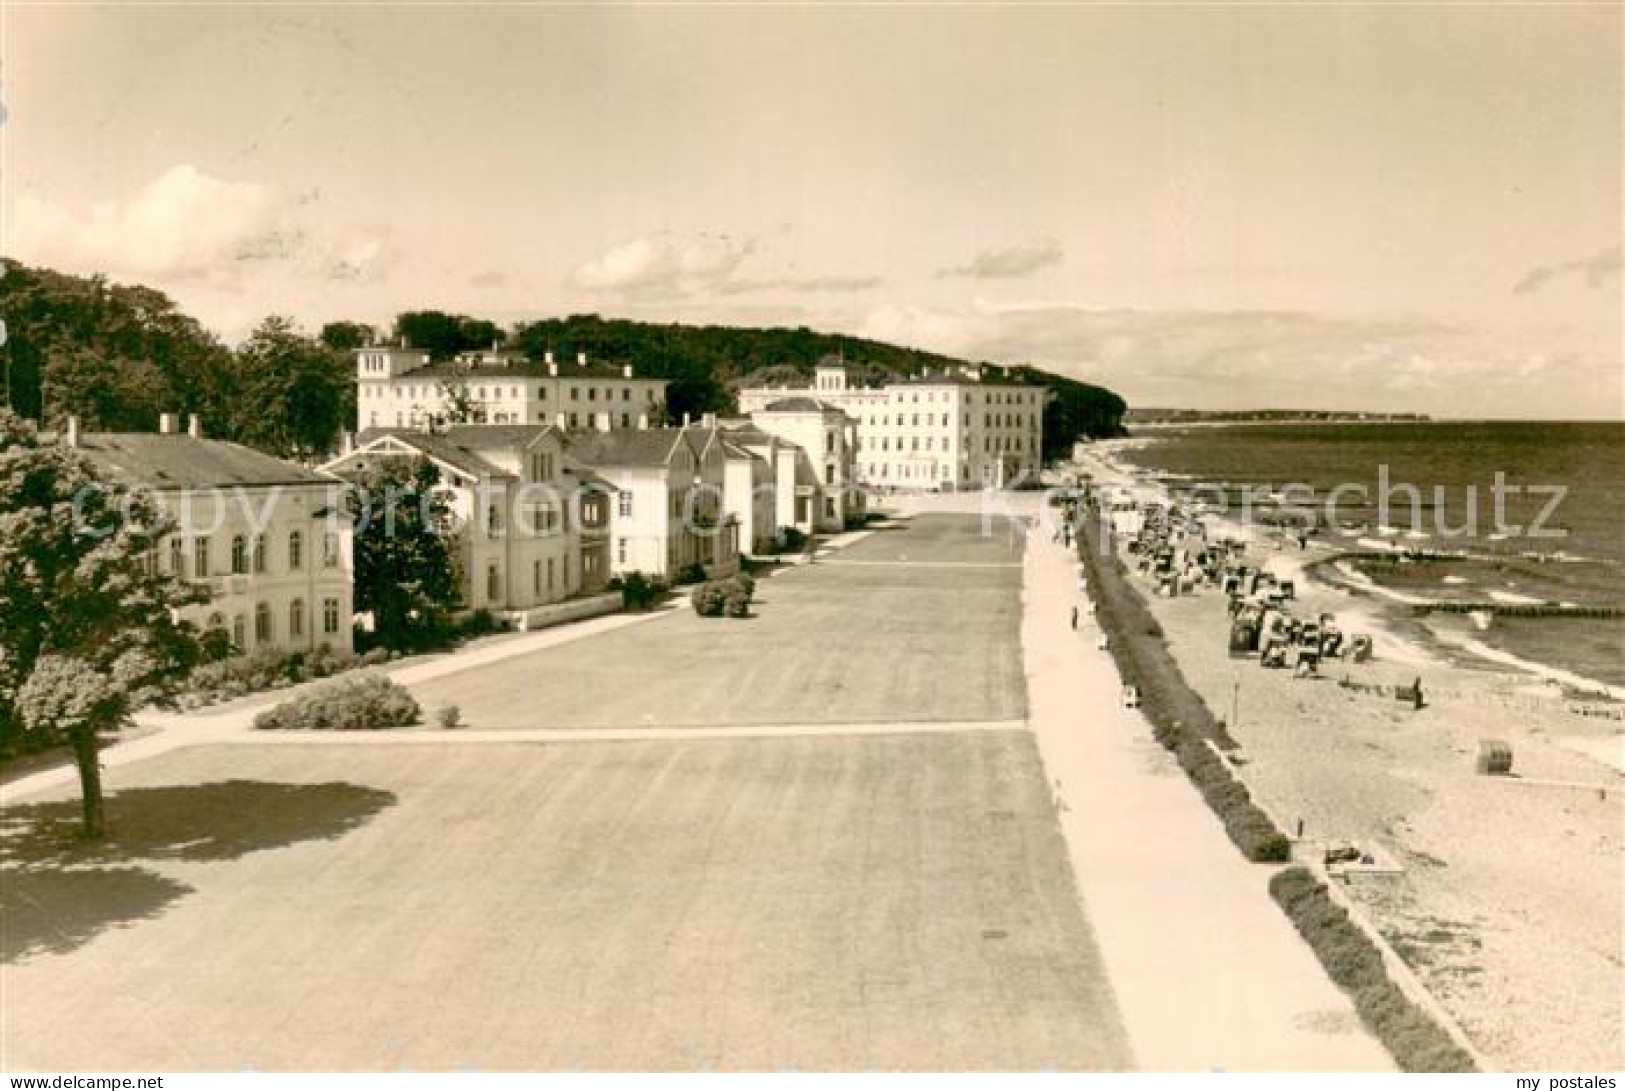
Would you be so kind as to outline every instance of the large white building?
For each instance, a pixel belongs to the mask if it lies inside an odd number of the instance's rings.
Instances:
[[[159,568],[207,589],[209,602],[182,608],[179,616],[203,629],[223,632],[239,651],[352,649],[351,521],[343,507],[340,481],[237,444],[202,438],[196,416],[185,433],[177,431],[174,414],[163,414],[159,433],[83,433],[71,422],[62,441],[81,450],[109,480],[150,491],[158,508],[174,522],[174,529],[160,542],[152,562]]]
[[[366,346],[357,350],[357,415],[359,428],[420,428],[437,419],[450,423],[487,424],[548,424],[567,429],[619,430],[663,424],[666,380],[636,377],[632,364],[612,365],[588,361],[585,354],[578,354],[574,363],[558,363],[549,351],[539,364],[520,354],[497,349],[463,354],[451,362],[434,362],[426,351],[400,346]]]
[[[858,486],[856,459],[857,451],[856,422],[846,411],[830,403],[804,394],[772,400],[748,413],[753,428],[779,438],[798,449],[795,491],[792,504],[778,516],[782,525],[793,526],[805,532],[837,532],[861,517],[865,507],[862,490]]]
[[[531,612],[581,594],[602,590],[610,577],[607,539],[613,488],[569,460],[567,436],[553,426],[486,426],[456,426],[432,433],[410,429],[380,429],[362,433],[358,446],[323,466],[325,470],[350,479],[392,462],[425,460],[436,466],[454,523],[465,606],[521,622]]]
[[[739,392],[740,410],[752,418],[791,398],[808,398],[844,412],[853,421],[855,481],[870,488],[955,489],[1008,486],[1027,476],[1035,479],[1042,464],[1042,421],[1048,390],[1038,386],[985,379],[976,368],[942,369],[878,387],[852,386],[844,364],[827,358],[816,367],[811,387],[745,386]]]

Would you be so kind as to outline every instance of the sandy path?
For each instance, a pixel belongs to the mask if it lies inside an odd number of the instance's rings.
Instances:
[[[1303,1070],[1392,1071],[1392,1060],[1360,1024],[1347,998],[1333,985],[1266,891],[1270,867],[1246,863],[1168,754],[1152,740],[1146,720],[1116,704],[1120,682],[1107,654],[1095,650],[1092,625],[1073,633],[1068,622],[1077,580],[1070,552],[1033,534],[1027,555],[1023,641],[1028,673],[1031,723],[1056,794],[1059,815],[1078,882],[1138,1061],[1147,1070]]]

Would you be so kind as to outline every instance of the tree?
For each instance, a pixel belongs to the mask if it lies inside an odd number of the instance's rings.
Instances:
[[[486,348],[504,339],[502,330],[494,322],[432,310],[404,312],[396,317],[395,334],[415,348],[425,350],[435,361],[444,361],[462,352]]]
[[[69,744],[74,752],[81,784],[83,832],[88,839],[103,836],[106,828],[99,769],[99,735],[123,724],[131,713],[192,667],[200,655],[194,627],[177,619],[176,608],[206,599],[203,591],[157,570],[151,561],[168,526],[148,496],[99,479],[93,464],[73,448],[41,443],[32,424],[0,409],[0,603],[0,743]]]
[[[337,321],[324,324],[319,332],[318,339],[327,347],[337,352],[348,354],[374,340],[374,329],[369,325],[348,321]]]
[[[274,315],[265,319],[236,353],[239,399],[232,430],[238,439],[279,457],[310,458],[332,449],[339,434],[353,419],[353,385],[349,361],[319,341],[302,334],[291,319]]]
[[[375,637],[382,646],[399,650],[415,650],[433,646],[444,638],[449,613],[461,604],[456,525],[436,468],[426,460],[390,460],[353,478],[348,500],[354,527],[354,593],[356,610],[373,612]]]

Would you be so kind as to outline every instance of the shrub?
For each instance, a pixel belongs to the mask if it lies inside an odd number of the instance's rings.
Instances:
[[[383,675],[366,674],[327,682],[259,714],[253,723],[256,728],[267,730],[366,730],[405,726],[418,722],[421,712],[417,703],[403,687]]]
[[[808,538],[805,533],[794,527],[785,527],[780,530],[781,548],[783,552],[799,552],[806,547]]]
[[[748,594],[741,589],[735,588],[727,591],[724,596],[725,611],[728,617],[735,618],[745,618],[749,616],[750,598]]]
[[[704,567],[698,563],[689,563],[681,568],[676,575],[675,583],[682,585],[701,583],[707,579]]]
[[[662,585],[652,580],[639,570],[626,575],[619,583],[618,588],[621,592],[624,607],[629,610],[643,610],[654,604],[664,589]]]
[[[501,627],[490,610],[482,608],[473,611],[458,627],[459,635],[471,637],[486,635],[499,631]]]
[[[726,606],[726,596],[720,584],[710,582],[702,584],[692,592],[691,601],[696,614],[703,617],[718,617],[722,615]]]
[[[448,705],[439,709],[436,715],[437,722],[442,729],[451,730],[461,726],[460,708],[455,705]]]
[[[327,648],[287,652],[267,648],[245,655],[202,663],[189,674],[180,701],[183,707],[196,708],[216,701],[232,699],[251,693],[327,677],[358,665],[362,660],[347,652],[335,652]]]
[[[1428,1013],[1413,1003],[1391,979],[1381,952],[1341,906],[1335,903],[1322,882],[1304,867],[1292,867],[1279,872],[1269,883],[1270,893],[1317,956],[1329,976],[1350,995],[1363,1022],[1384,1045],[1404,1072],[1475,1072],[1474,1061]]]

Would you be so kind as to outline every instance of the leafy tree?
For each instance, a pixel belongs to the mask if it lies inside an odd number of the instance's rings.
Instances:
[[[0,409],[0,603],[0,742],[72,746],[81,782],[83,834],[91,839],[104,835],[106,826],[99,771],[99,735],[122,724],[131,712],[191,667],[200,653],[193,627],[176,619],[174,608],[206,599],[206,593],[156,569],[151,562],[166,526],[149,497],[99,479],[94,465],[74,448],[40,442],[32,424]]]
[[[453,514],[443,490],[439,488],[439,471],[428,460],[390,460],[353,478],[348,500],[354,527],[354,593],[356,610],[373,613],[375,637],[382,646],[399,650],[416,650],[440,644],[448,630],[448,614],[461,604],[459,554]]]
[[[274,315],[265,319],[236,353],[239,403],[232,419],[234,435],[240,440],[279,457],[309,458],[332,449],[340,432],[353,420],[353,383],[349,361],[321,342],[303,335],[291,319]]]
[[[328,322],[322,326],[318,338],[325,346],[337,352],[348,354],[372,341],[374,337],[374,329],[366,324],[349,321]]]
[[[113,431],[149,431],[158,418],[168,394],[168,381],[153,362],[101,355],[87,347],[58,342],[47,347],[43,353],[42,393],[46,422],[59,427],[68,416],[76,416],[86,430]]]
[[[394,333],[414,347],[428,352],[432,359],[439,361],[449,359],[461,352],[491,347],[491,343],[503,340],[503,332],[496,324],[486,320],[431,310],[407,312],[397,315]]]
[[[110,283],[103,277],[78,277],[3,259],[3,309],[9,337],[0,350],[0,375],[4,376],[6,399],[19,414],[36,419],[73,412],[117,427],[155,428],[159,410],[199,414],[211,422],[223,421],[233,398],[230,355],[220,341],[160,292],[143,286]],[[109,419],[105,401],[58,403],[47,373],[55,360],[63,395],[78,400],[90,385],[81,381],[85,358],[146,370],[147,374],[123,390],[126,395],[141,394],[116,420]]]

